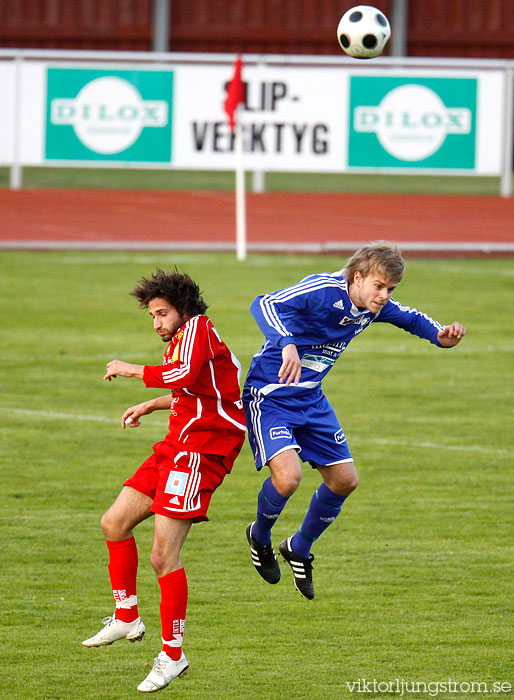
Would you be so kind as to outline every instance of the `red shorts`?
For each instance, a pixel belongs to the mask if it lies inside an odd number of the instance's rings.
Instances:
[[[153,499],[151,512],[174,518],[190,519],[194,522],[208,521],[207,511],[213,492],[219,487],[227,473],[231,470],[233,461],[227,464],[227,458],[223,456],[188,452],[164,442],[154,444],[154,452],[124,484],[131,487]]]

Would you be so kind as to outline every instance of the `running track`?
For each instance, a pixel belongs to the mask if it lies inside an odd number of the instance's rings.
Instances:
[[[454,255],[514,255],[514,198],[479,196],[325,193],[247,193],[248,251],[347,252],[364,242],[377,239],[395,240],[408,253]],[[109,190],[1,190],[0,195],[0,249],[138,249],[233,250],[235,235],[235,198],[233,193],[204,191],[200,192]]]

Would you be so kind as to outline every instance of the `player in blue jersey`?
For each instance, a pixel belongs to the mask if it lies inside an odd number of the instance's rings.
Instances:
[[[295,534],[279,544],[279,552],[292,569],[296,588],[306,599],[314,598],[311,545],[337,517],[346,498],[358,486],[358,478],[345,435],[321,387],[322,381],[352,339],[373,323],[384,322],[395,325],[440,347],[453,347],[459,343],[467,330],[457,321],[444,327],[423,313],[400,304],[391,297],[403,276],[405,264],[399,249],[391,243],[379,241],[360,248],[340,272],[311,275],[294,286],[258,297],[251,305],[251,312],[266,338],[260,350],[253,358],[246,380],[243,395],[250,442],[258,471],[267,464],[271,472],[259,491],[256,520],[247,526],[246,533],[254,566],[267,583],[277,583],[280,578],[280,569],[271,541],[271,529],[302,478],[301,459],[319,471],[323,481],[312,498],[303,522]]]

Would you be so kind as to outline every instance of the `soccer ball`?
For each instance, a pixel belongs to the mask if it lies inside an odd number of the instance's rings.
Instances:
[[[384,50],[390,37],[391,31],[388,19],[381,11],[374,7],[365,5],[360,5],[349,9],[341,18],[337,30],[337,37],[340,45],[345,53],[355,58],[367,59],[379,56]]]

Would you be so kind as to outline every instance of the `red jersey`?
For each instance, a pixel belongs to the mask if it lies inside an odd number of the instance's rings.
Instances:
[[[166,388],[171,390],[173,395],[169,424],[169,432],[164,441],[176,447],[180,447],[190,452],[229,455],[235,448],[239,449],[244,439],[245,419],[240,395],[239,380],[241,367],[238,361],[221,339],[209,318],[204,315],[197,315],[188,320],[176,333],[167,347],[162,366],[144,366],[143,381],[147,387]]]

